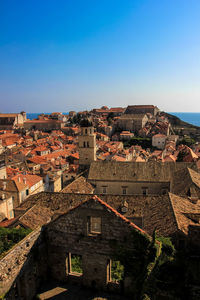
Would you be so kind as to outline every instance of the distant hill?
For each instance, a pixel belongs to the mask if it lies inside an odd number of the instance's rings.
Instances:
[[[165,112],[163,112],[160,114],[166,116],[169,120],[173,129],[174,133],[180,135],[180,136],[187,135],[193,138],[197,141],[200,141],[200,127],[186,122],[182,120],[176,116],[173,115]]]
[[[182,120],[176,116],[173,115],[165,112],[162,113],[167,116],[171,124],[175,126],[188,127],[199,129],[200,129],[200,127],[189,123]]]

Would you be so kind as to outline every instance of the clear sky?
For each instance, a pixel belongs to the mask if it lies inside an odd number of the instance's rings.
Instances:
[[[166,111],[177,111],[200,112],[200,0],[0,0],[0,112],[17,112],[23,110],[27,112],[78,111],[106,105],[110,107],[132,104],[153,104]]]

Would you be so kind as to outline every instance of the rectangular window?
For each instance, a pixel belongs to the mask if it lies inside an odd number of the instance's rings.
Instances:
[[[101,234],[101,217],[88,217],[88,233],[91,234]]]
[[[146,187],[142,187],[142,193],[143,195],[147,195],[148,193],[148,188]]]
[[[124,276],[124,266],[119,262],[121,261],[109,260],[108,259],[107,268],[107,281],[118,283],[123,280]]]
[[[162,188],[162,195],[164,195],[168,193],[168,188]]]
[[[79,276],[83,274],[82,261],[82,256],[80,255],[69,253],[68,252],[67,261],[67,267],[68,273],[76,276]]]
[[[103,186],[102,189],[102,193],[105,194],[107,193],[107,186]]]
[[[122,186],[122,194],[125,195],[127,194],[127,186]]]

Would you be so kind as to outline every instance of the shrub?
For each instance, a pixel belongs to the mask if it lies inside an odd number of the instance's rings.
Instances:
[[[20,228],[21,229],[11,228],[0,228],[0,255],[7,251],[13,246],[21,240],[28,234],[32,231],[30,229],[26,229]]]

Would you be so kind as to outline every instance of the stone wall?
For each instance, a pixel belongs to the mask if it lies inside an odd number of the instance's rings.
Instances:
[[[9,251],[5,257],[0,261],[0,295],[4,295],[6,292],[6,299],[10,299],[31,300],[35,296],[37,288],[42,280],[46,279],[46,265],[47,265],[45,261],[46,257],[46,250],[41,229],[37,229],[31,233],[27,236]]]
[[[7,218],[8,219],[10,219],[14,217],[13,204],[13,202],[12,197],[8,197],[5,199],[0,199],[0,214]]]
[[[0,179],[6,179],[7,177],[6,167],[7,166],[3,165],[4,161],[0,161]]]
[[[146,190],[146,194],[149,195],[161,195],[170,191],[170,183],[168,182],[144,182],[114,181],[108,181],[92,180],[88,180],[89,182],[95,186],[95,193],[100,194],[105,193],[104,191],[104,187],[106,187],[106,194],[117,194],[121,195],[123,194],[123,190],[126,189],[126,194],[129,195],[140,195],[145,194],[145,188]]]
[[[69,254],[80,255],[82,258],[82,262],[83,274],[78,276],[79,282],[84,285],[90,287],[96,287],[100,289],[106,289],[111,280],[108,275],[108,265],[113,256],[114,248],[113,250],[112,242],[117,242],[122,245],[129,235],[134,229],[121,218],[99,204],[93,203],[89,201],[74,209],[47,225],[46,229],[47,234],[48,259],[50,272],[52,277],[60,281],[64,281],[71,280],[72,274],[69,269],[69,264],[68,260]],[[88,221],[91,217],[101,218],[101,233],[90,233]]]
[[[194,245],[199,247],[200,249],[200,224],[196,224],[198,225],[189,225],[189,229],[188,238],[191,244],[192,243]]]

